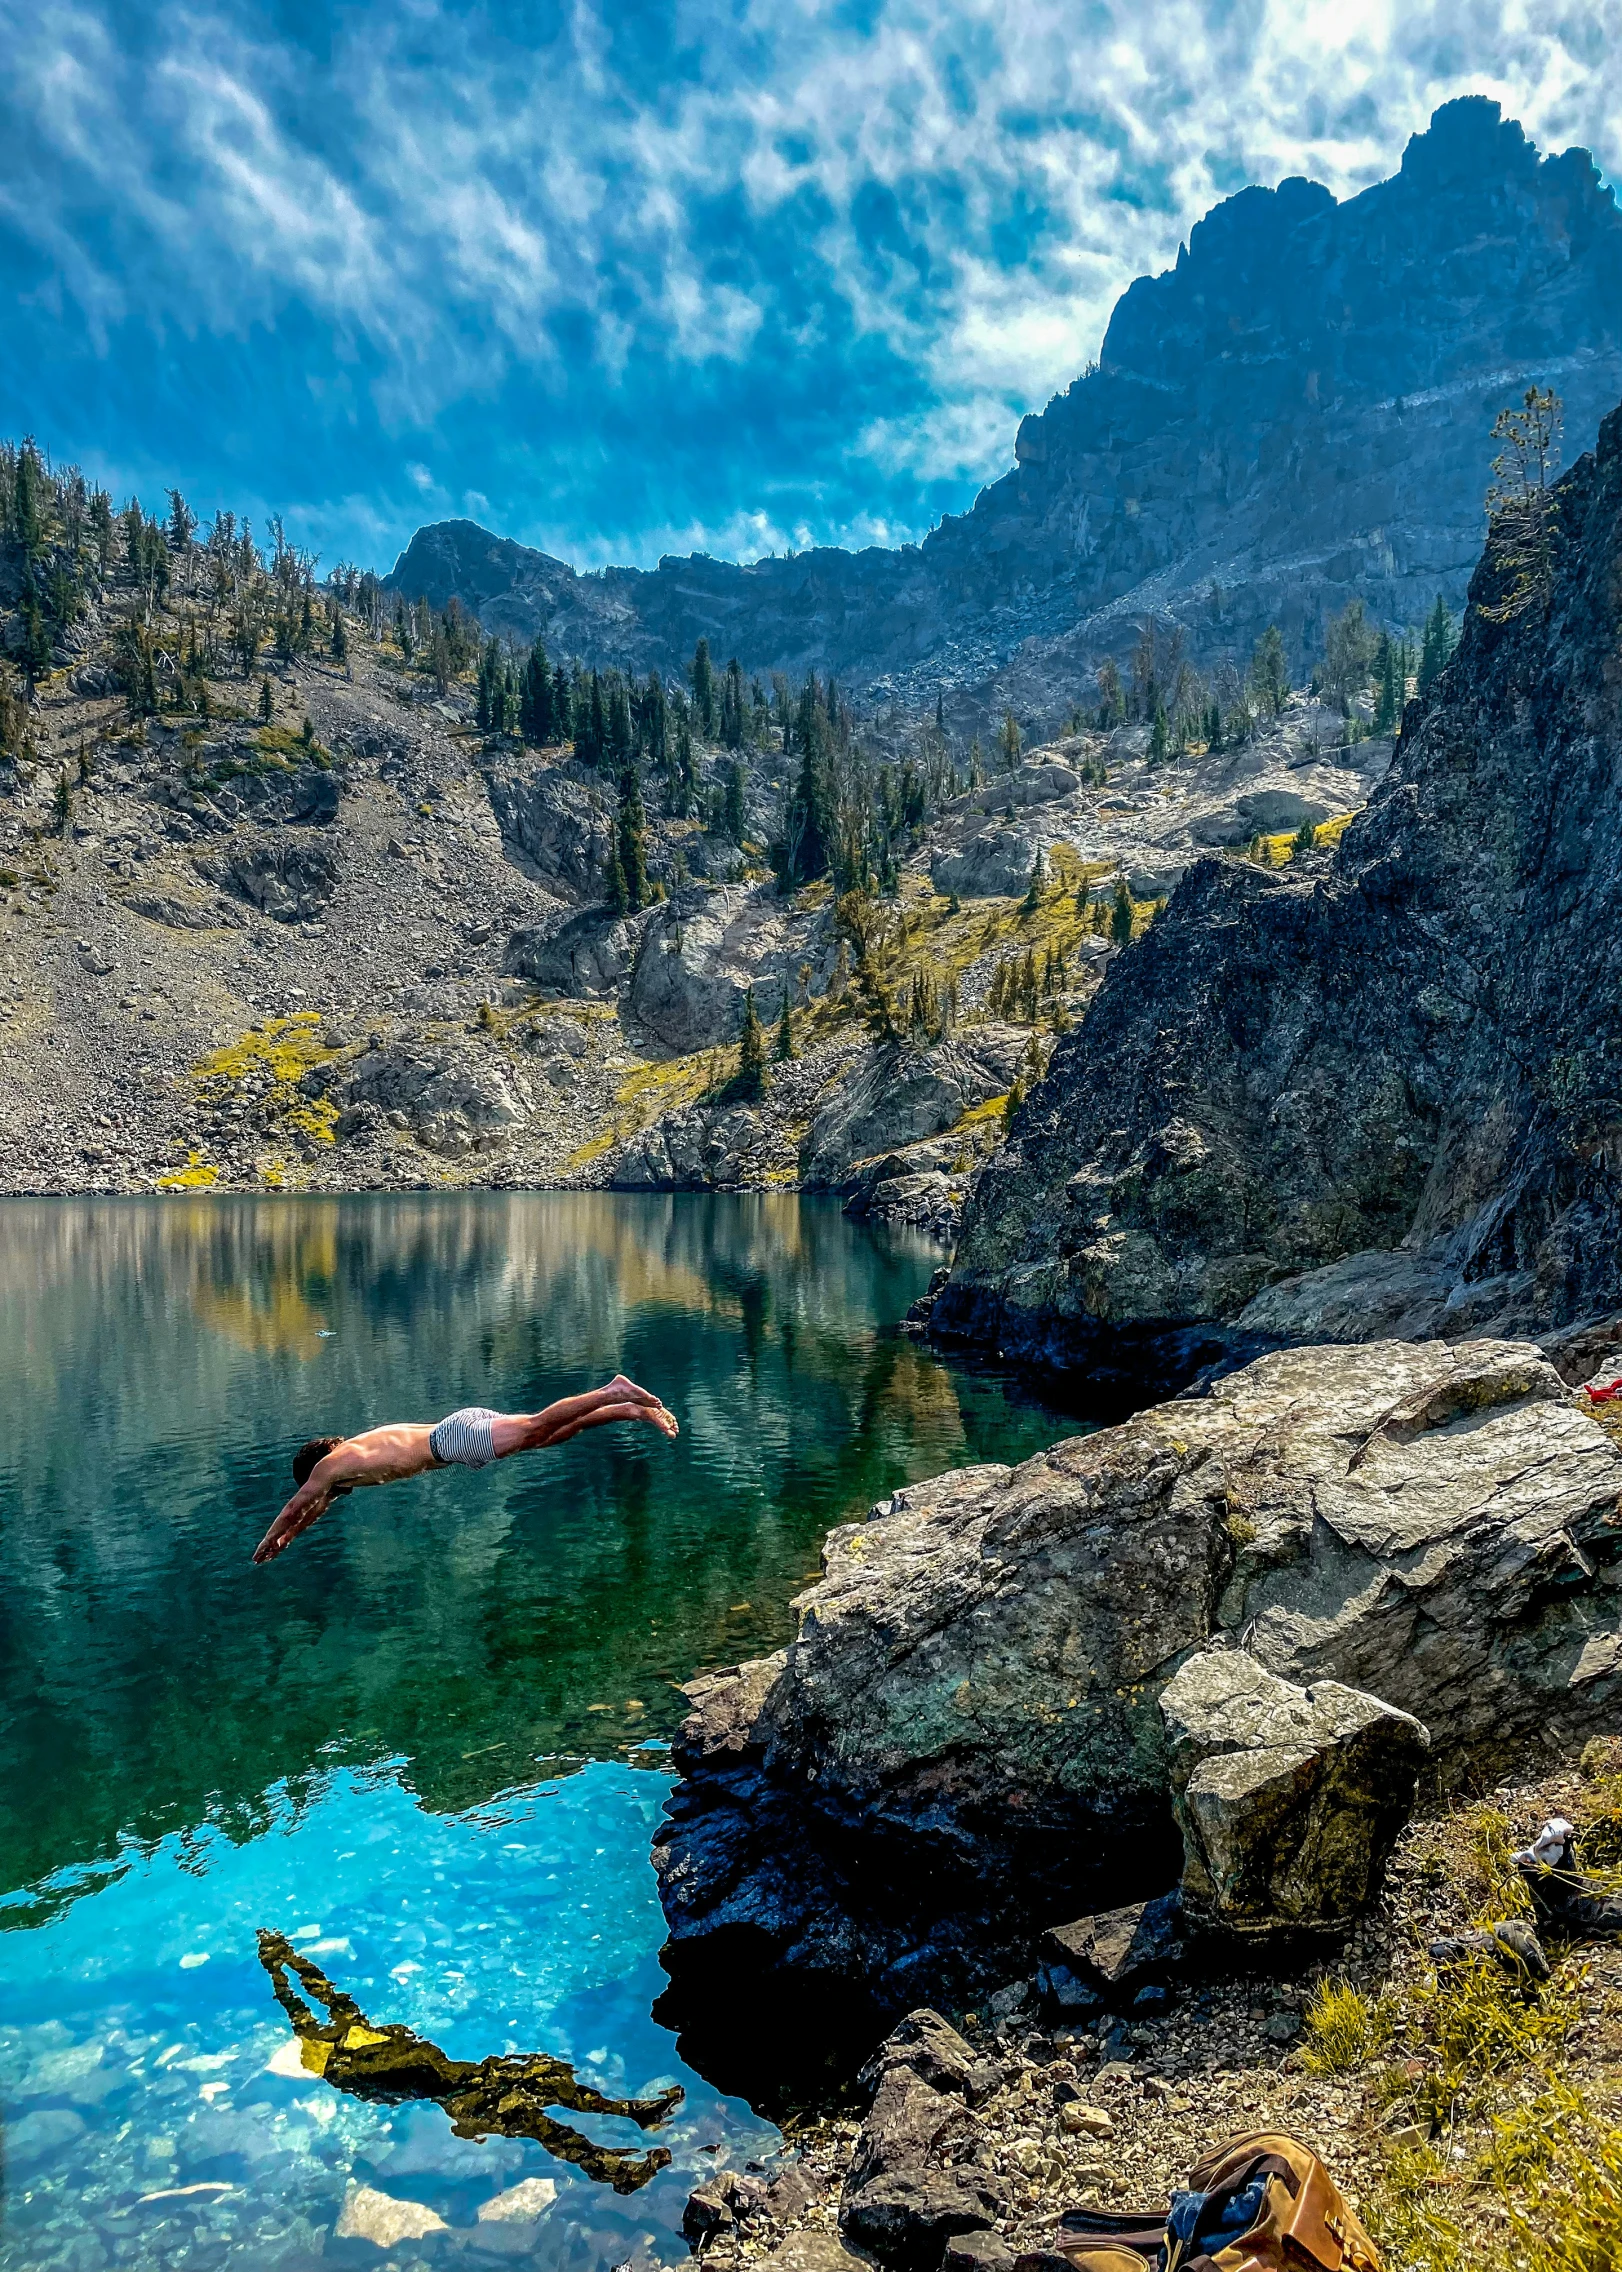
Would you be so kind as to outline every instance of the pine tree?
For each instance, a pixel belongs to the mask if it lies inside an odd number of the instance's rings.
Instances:
[[[1158,765],[1164,761],[1168,753],[1169,744],[1168,721],[1163,702],[1157,700],[1154,706],[1148,755],[1150,764]]]
[[[611,841],[610,854],[605,874],[605,894],[608,905],[616,914],[623,915],[629,908],[628,886],[618,851],[618,829]]]
[[[31,437],[25,437],[17,456],[12,508],[12,527],[23,554],[25,566],[31,566],[45,548],[44,510],[45,475],[42,461]]]
[[[762,1095],[765,1084],[766,1049],[765,1033],[757,1011],[752,985],[745,993],[744,1018],[740,1041],[738,1070],[734,1086],[734,1093],[743,1098],[753,1098]]]
[[[1377,638],[1374,665],[1375,706],[1372,721],[1372,730],[1377,736],[1395,731],[1401,707],[1398,689],[1397,650],[1388,633],[1382,630]]]
[[[776,1038],[775,1055],[778,1062],[786,1062],[798,1058],[798,1051],[795,1043],[788,985],[785,978],[782,1003]]]
[[[621,778],[632,757],[634,740],[628,695],[623,680],[614,672],[609,681],[606,708],[604,761],[608,769]]]
[[[524,665],[519,698],[519,730],[525,742],[536,747],[546,747],[553,739],[553,680],[542,638],[536,637]]]
[[[668,711],[664,686],[660,673],[652,671],[639,707],[642,746],[650,767],[664,768],[668,761]]]
[[[744,707],[741,669],[737,659],[728,662],[723,686],[720,719],[721,739],[726,746],[735,750],[742,746],[744,734]]]
[[[500,652],[497,640],[492,636],[482,651],[476,685],[475,706],[475,722],[480,730],[488,732],[492,728],[496,688],[500,666]]]
[[[1417,687],[1420,694],[1427,693],[1445,668],[1453,650],[1456,635],[1452,619],[1443,597],[1439,594],[1425,625],[1417,678]]]
[[[1020,760],[1022,743],[1020,729],[1011,712],[1006,712],[998,740],[1005,770],[1012,774]]]
[[[1028,949],[1020,968],[1019,983],[1020,1006],[1027,1021],[1034,1023],[1038,1015],[1039,1003],[1038,982],[1034,951]]]
[[[697,782],[690,722],[684,702],[678,713],[675,733],[668,745],[671,752],[668,767],[670,785],[668,802],[672,817],[684,818],[692,814]]]
[[[1563,407],[1558,394],[1532,386],[1526,390],[1521,408],[1500,413],[1492,429],[1493,438],[1505,445],[1493,462],[1493,481],[1484,499],[1488,520],[1486,558],[1499,577],[1499,598],[1478,603],[1484,621],[1506,623],[1536,605],[1546,605],[1553,591],[1556,535],[1561,504],[1553,485],[1560,457]]]
[[[725,787],[724,824],[728,835],[741,849],[744,843],[747,822],[745,805],[746,773],[741,760],[734,759],[728,768]]]
[[[198,524],[196,515],[191,511],[182,494],[177,488],[170,488],[167,492],[171,508],[168,535],[168,540],[172,549],[183,555],[188,552]]]
[[[259,717],[264,724],[273,722],[275,705],[272,683],[267,674],[262,677],[258,701]]]
[[[1046,881],[1043,851],[1039,843],[1036,850],[1022,910],[1027,914],[1034,914],[1040,908]]]
[[[576,739],[577,723],[571,681],[564,666],[561,662],[554,671],[552,693],[551,730],[554,740],[559,743],[571,743]]]
[[[1133,905],[1126,882],[1123,878],[1117,883],[1110,920],[1110,934],[1117,947],[1123,947],[1131,941],[1133,929]]]
[[[615,867],[618,872],[623,899],[618,903],[625,911],[636,912],[649,901],[645,851],[646,819],[638,769],[634,755],[627,751],[620,776],[619,799],[615,824]]]
[[[581,698],[574,702],[574,744],[576,757],[599,769],[604,761],[607,737],[607,726],[602,679],[594,668]]]
[[[340,663],[348,663],[348,642],[343,613],[341,609],[334,615],[331,638],[331,650],[334,660]]]
[[[1250,683],[1257,700],[1268,716],[1275,718],[1281,713],[1290,692],[1288,668],[1282,635],[1276,625],[1270,625],[1256,645],[1250,667]]]
[[[700,731],[706,739],[713,738],[715,723],[715,698],[714,673],[707,639],[701,637],[696,645],[690,673]]]

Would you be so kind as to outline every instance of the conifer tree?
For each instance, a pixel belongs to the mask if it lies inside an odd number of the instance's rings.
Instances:
[[[547,746],[553,739],[553,680],[543,640],[538,635],[524,664],[519,697],[519,730],[525,742],[536,747]]]
[[[617,672],[611,675],[607,692],[605,748],[604,761],[608,769],[621,779],[633,753],[633,730],[626,687]]]
[[[668,708],[663,680],[657,671],[651,671],[642,699],[640,714],[642,746],[650,766],[663,769],[668,762]]]
[[[1163,762],[1168,754],[1169,738],[1167,714],[1163,703],[1157,699],[1154,706],[1148,755],[1150,764],[1158,765]]]
[[[1282,635],[1276,625],[1270,625],[1256,645],[1250,667],[1250,684],[1259,704],[1269,717],[1275,718],[1280,715],[1290,692],[1288,668]]]
[[[574,743],[576,756],[594,767],[602,767],[606,750],[607,730],[603,685],[599,672],[593,669],[579,699],[574,702]]]
[[[615,827],[615,865],[623,897],[619,903],[625,911],[636,912],[649,901],[645,851],[646,817],[635,754],[627,750],[621,769]]]
[[[706,739],[713,738],[715,726],[715,696],[714,673],[707,639],[700,637],[696,645],[690,672],[699,729]]]
[[[1133,905],[1126,881],[1122,879],[1117,883],[1110,920],[1110,934],[1117,947],[1123,947],[1131,941],[1133,929]]]
[[[1044,856],[1040,843],[1038,842],[1022,910],[1027,914],[1034,914],[1040,907],[1046,883]]]
[[[684,702],[677,713],[675,733],[668,740],[667,774],[669,785],[667,801],[672,817],[685,818],[692,813],[697,784],[690,722]]]
[[[560,743],[574,742],[577,732],[577,722],[571,682],[564,665],[560,663],[554,671],[552,693],[551,729],[554,739]]]
[[[268,675],[262,676],[258,700],[259,715],[262,722],[268,724],[273,721],[275,704],[272,683]]]
[[[737,750],[741,747],[744,734],[744,706],[741,667],[734,657],[728,663],[723,684],[720,711],[720,738],[727,747]]]
[[[98,575],[104,579],[110,568],[115,544],[114,527],[110,497],[104,490],[98,489],[92,493],[89,508],[89,524],[91,540],[96,558]]]
[[[728,768],[725,789],[724,822],[727,834],[741,849],[744,843],[747,824],[745,799],[746,787],[746,773],[742,761],[735,758]]]
[[[183,555],[189,551],[197,525],[197,517],[190,509],[178,488],[170,488],[167,492],[171,508],[168,532],[168,540],[172,549]]]
[[[757,1011],[753,987],[746,990],[735,1093],[744,1099],[761,1096],[765,1086],[766,1042],[765,1033]]]
[[[1433,608],[1426,621],[1417,676],[1418,691],[1422,694],[1429,692],[1450,658],[1455,642],[1455,631],[1452,619],[1443,597],[1439,593]]]
[[[999,742],[1005,771],[1012,773],[1020,761],[1022,743],[1020,729],[1011,712],[1006,712],[1000,733]]]
[[[340,663],[348,663],[348,640],[343,614],[341,608],[333,616],[331,639],[331,651],[334,660]]]
[[[778,1062],[786,1062],[798,1058],[798,1051],[795,1043],[788,985],[785,978],[780,1016],[778,1024],[775,1048],[775,1056]]]

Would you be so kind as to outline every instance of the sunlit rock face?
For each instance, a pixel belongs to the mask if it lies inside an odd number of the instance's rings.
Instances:
[[[809,667],[910,690],[972,686],[1001,671],[997,693],[1036,719],[1071,701],[1088,660],[1128,644],[1145,609],[1171,611],[1201,654],[1242,653],[1267,621],[1278,620],[1295,654],[1318,649],[1324,619],[1354,595],[1392,626],[1417,622],[1440,590],[1457,605],[1479,547],[1494,414],[1534,380],[1563,394],[1572,449],[1587,448],[1622,389],[1622,215],[1584,150],[1543,158],[1491,100],[1472,96],[1443,107],[1391,178],[1344,202],[1302,178],[1240,192],[1198,222],[1172,270],[1134,283],[1115,307],[1097,365],[1017,429],[1014,469],[917,547],[853,554],[827,549],[740,566],[698,557],[580,577],[566,564],[458,521],[418,531],[390,583],[441,605],[455,593],[491,628],[637,667],[680,668],[700,634],[753,669]]]

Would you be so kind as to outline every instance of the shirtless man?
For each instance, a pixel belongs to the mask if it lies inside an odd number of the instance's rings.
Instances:
[[[292,1461],[296,1489],[254,1552],[255,1563],[269,1562],[323,1515],[334,1499],[357,1487],[385,1484],[453,1463],[477,1468],[519,1452],[549,1448],[589,1428],[621,1421],[639,1421],[674,1439],[679,1424],[656,1396],[619,1375],[600,1389],[559,1400],[535,1415],[505,1415],[483,1408],[464,1408],[436,1424],[389,1424],[350,1438],[322,1437],[305,1442]]]

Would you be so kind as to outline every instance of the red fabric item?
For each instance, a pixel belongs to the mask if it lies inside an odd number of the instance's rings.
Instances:
[[[1615,1398],[1622,1389],[1622,1377],[1604,1386],[1587,1388],[1586,1393],[1591,1402],[1606,1402]]]

